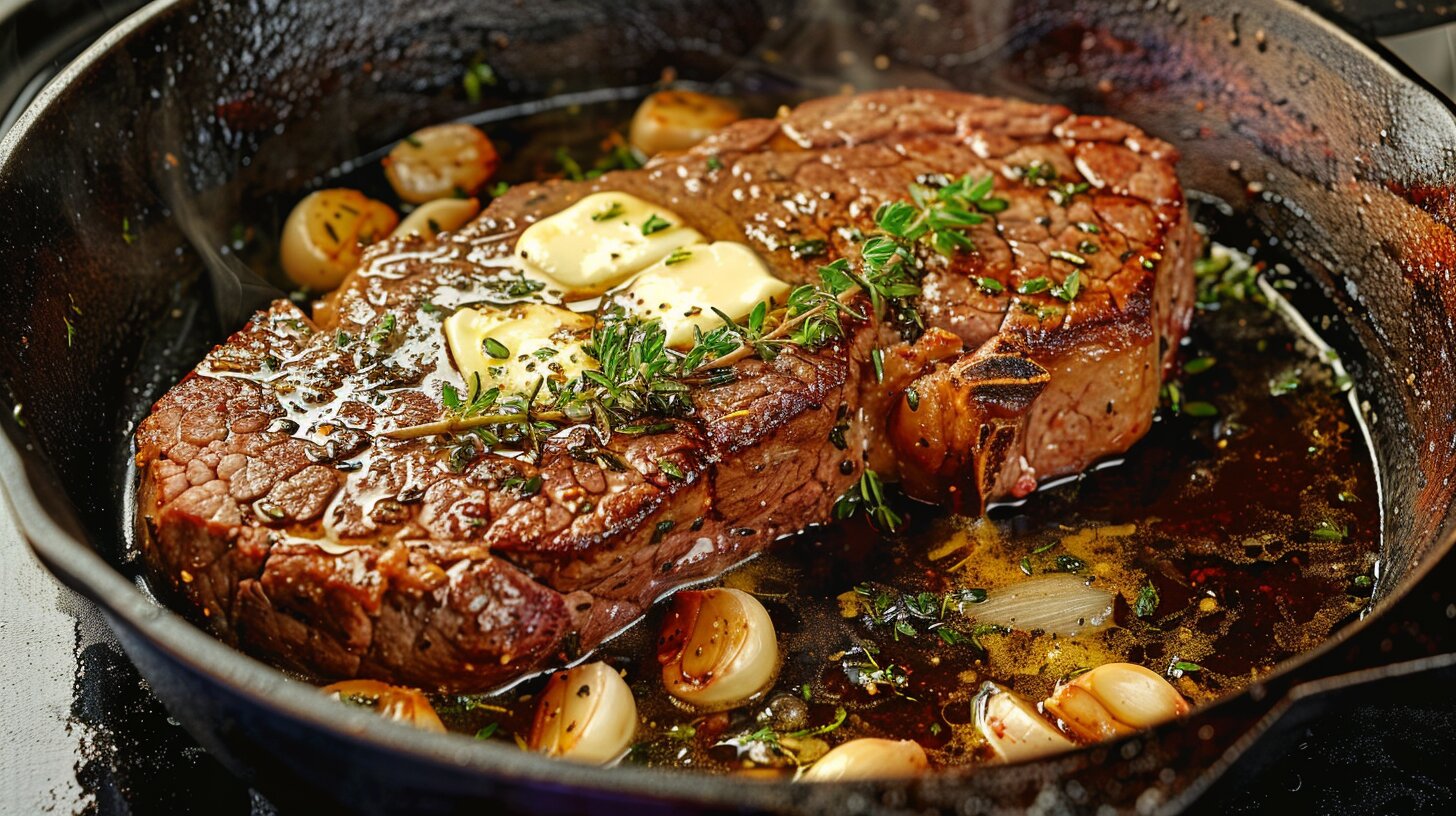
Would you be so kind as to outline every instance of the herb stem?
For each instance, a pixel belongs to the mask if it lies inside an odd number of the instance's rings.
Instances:
[[[761,338],[760,342],[769,342],[782,338],[802,323],[825,312],[828,306],[821,304],[782,322]],[[713,360],[698,366],[695,371],[709,370],[729,366],[755,353],[754,347],[747,343],[741,343],[737,348]],[[847,304],[863,290],[856,284],[839,295],[838,299],[841,304]]]
[[[457,433],[486,426],[538,420],[548,422],[562,422],[568,419],[565,413],[558,411],[534,412],[522,412],[516,413],[483,415],[462,418],[458,417],[390,430],[383,434],[386,438],[405,440],[446,433]]]

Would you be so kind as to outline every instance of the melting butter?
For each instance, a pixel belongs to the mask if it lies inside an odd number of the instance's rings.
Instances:
[[[686,226],[676,213],[626,193],[604,192],[590,195],[571,206],[530,226],[520,235],[515,248],[516,257],[529,268],[547,276],[567,291],[588,295],[601,293],[668,256],[681,247],[704,242],[704,237],[697,231]]]
[[[581,348],[588,341],[594,321],[591,316],[544,304],[523,303],[503,308],[462,308],[445,320],[444,330],[451,357],[468,384],[478,372],[483,387],[499,386],[503,392],[531,392],[540,379],[564,381],[597,364]]]
[[[672,346],[692,345],[695,327],[706,332],[723,324],[714,307],[736,320],[746,317],[757,303],[774,298],[781,302],[791,287],[773,276],[761,258],[747,245],[734,242],[715,242],[684,247],[643,271],[616,299],[630,310],[646,318],[657,318],[667,334],[667,343]]]

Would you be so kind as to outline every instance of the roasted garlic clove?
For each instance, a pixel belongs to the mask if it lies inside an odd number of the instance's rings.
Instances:
[[[424,128],[414,133],[395,146],[383,161],[386,176],[400,198],[411,203],[422,204],[436,199],[471,196],[481,189],[494,173],[499,163],[499,156],[489,138],[476,127],[466,124],[446,124]]]
[[[418,690],[396,686],[373,680],[350,680],[330,685],[321,689],[326,694],[332,695],[344,703],[371,709],[384,718],[408,724],[427,730],[442,732],[446,730],[428,699]]]
[[[668,150],[683,150],[693,146],[715,131],[737,120],[741,116],[738,107],[729,101],[705,94],[689,91],[665,90],[652,94],[639,106],[630,125],[629,140],[633,147],[649,156]]]
[[[750,594],[735,589],[715,588],[678,592],[663,625],[658,655],[665,687],[676,698],[699,709],[712,710],[732,707],[761,692],[771,684],[778,667],[779,656],[775,630],[767,612],[759,601]]]
[[[802,781],[822,782],[913,777],[928,769],[928,760],[922,747],[914,741],[871,738],[860,738],[844,743],[832,749],[811,766],[801,777]]]
[[[1015,762],[1037,758],[1073,749],[1076,745],[1039,713],[1034,705],[1020,696],[989,681],[982,688],[975,701],[975,724],[999,760],[1006,762]]]
[[[1094,668],[1060,687],[1044,704],[1047,711],[1057,717],[1076,736],[1089,740],[1101,740],[1137,731],[1189,713],[1189,706],[1176,689],[1161,676],[1143,666],[1126,663],[1111,663]]]
[[[390,207],[351,189],[329,189],[312,193],[297,204],[285,222],[280,247],[280,260],[286,274],[295,284],[317,292],[331,291],[357,266],[365,247],[389,235],[398,223],[398,218]]]
[[[447,198],[433,201],[420,205],[407,215],[393,232],[391,236],[396,238],[416,234],[426,239],[432,239],[440,233],[455,231],[471,221],[480,211],[479,200],[472,198],[461,199]]]
[[[620,757],[627,749],[634,735],[638,720],[635,701],[629,688],[618,672],[603,662],[593,662],[558,672],[551,678],[540,697],[527,744],[530,749],[547,755],[585,763],[608,763]]]

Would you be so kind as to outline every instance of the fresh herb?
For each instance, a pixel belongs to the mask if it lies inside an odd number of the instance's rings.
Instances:
[[[679,723],[673,725],[665,732],[667,737],[678,741],[685,742],[692,741],[696,736],[696,729],[691,723]]]
[[[625,213],[625,206],[619,201],[613,201],[609,206],[591,216],[591,220],[597,222],[601,222],[613,219],[619,217]]]
[[[554,160],[569,180],[582,181],[587,178],[581,166],[565,147],[558,147],[554,153]]]
[[[1057,555],[1055,562],[1057,571],[1075,574],[1086,568],[1086,563],[1081,559],[1068,554]]]
[[[849,518],[863,508],[877,528],[887,531],[894,531],[901,525],[902,519],[893,509],[886,498],[883,485],[875,471],[866,468],[855,486],[851,487],[834,505],[833,514],[836,519],[843,520]]]
[[[510,351],[505,345],[495,338],[491,337],[487,337],[483,340],[482,347],[487,355],[495,359],[504,360],[509,359],[511,355]]]
[[[1074,270],[1064,279],[1063,283],[1053,288],[1050,293],[1055,297],[1066,302],[1070,302],[1076,299],[1080,291],[1081,285],[1080,270]]]
[[[500,722],[492,722],[476,731],[475,739],[480,740],[488,740],[496,734],[500,726]]]
[[[391,313],[386,313],[377,323],[368,336],[369,342],[376,346],[383,346],[389,341],[396,327],[396,317]]]
[[[709,156],[706,162],[706,166],[709,171],[717,171],[723,169],[723,164],[720,157],[716,154],[714,154]]]
[[[1019,568],[1022,573],[1028,576],[1032,575],[1033,571],[1029,556],[1024,556],[1019,563]]]
[[[1083,193],[1090,189],[1090,184],[1084,181],[1075,183],[1069,182],[1051,187],[1048,191],[1049,196],[1055,204],[1064,207],[1068,206],[1075,195]]]
[[[976,280],[978,287],[984,292],[990,294],[997,294],[1003,292],[1005,287],[997,279],[986,277],[978,277]]]
[[[792,256],[797,259],[817,257],[825,255],[827,251],[828,243],[825,239],[807,239],[794,242],[789,246]]]
[[[1268,305],[1268,300],[1258,286],[1258,280],[1264,269],[1263,263],[1253,263],[1248,256],[1222,246],[1209,244],[1208,254],[1194,262],[1198,307],[1207,310],[1216,309],[1226,302],[1250,302]]]
[[[1100,229],[1097,224],[1089,222],[1077,222],[1076,225],[1079,230],[1085,233],[1092,234],[1100,234]]]
[[[906,404],[912,412],[918,410],[920,400],[918,392],[914,387],[906,388],[905,395]]]
[[[881,664],[875,657],[879,650],[872,644],[864,643],[850,651],[841,663],[847,678],[851,684],[862,687],[870,694],[876,694],[881,686],[887,687],[895,694],[909,700],[915,699],[904,692],[909,684],[909,674],[906,668],[894,663]]]
[[[1176,677],[1180,676],[1187,673],[1194,673],[1202,671],[1202,667],[1195,663],[1182,660],[1176,660],[1171,664],[1169,673]]]
[[[976,181],[969,174],[953,181],[948,180],[939,186],[929,186],[919,183],[910,184],[909,190],[911,201],[888,202],[880,207],[875,216],[876,224],[890,236],[911,243],[922,240],[941,255],[948,256],[974,249],[974,242],[964,231],[985,221],[984,213],[1000,212],[1006,208],[1006,200],[989,197],[994,185],[994,176],[989,175]]]
[[[63,317],[63,322],[65,327],[66,343],[68,348],[72,347],[77,330],[74,324],[69,317]]]
[[[423,143],[418,138],[413,135],[407,135],[402,141],[411,147],[419,149],[423,147]]]
[[[1048,290],[1052,285],[1049,279],[1045,277],[1038,277],[1024,281],[1017,287],[1017,291],[1021,294],[1036,294]]]
[[[670,460],[666,459],[659,459],[657,463],[660,470],[666,475],[672,479],[678,481],[684,481],[686,478],[685,474],[679,466]]]
[[[670,266],[682,263],[690,259],[693,253],[688,248],[679,248],[672,251],[664,261],[665,265]]]
[[[769,726],[763,726],[755,730],[719,741],[716,745],[743,749],[756,744],[762,745],[770,751],[786,758],[796,765],[801,764],[796,751],[782,742],[786,740],[793,741],[829,733],[841,727],[847,718],[847,711],[842,707],[837,707],[834,720],[825,725],[782,733]]]
[[[479,103],[483,99],[483,86],[495,86],[498,82],[498,78],[491,66],[476,57],[468,66],[462,78],[462,85],[468,100],[472,103]]]
[[[1342,525],[1337,525],[1328,520],[1323,520],[1311,531],[1311,535],[1315,538],[1324,541],[1341,541],[1348,537],[1349,533],[1348,526]]]
[[[1085,266],[1087,262],[1085,258],[1075,253],[1059,249],[1055,249],[1048,252],[1050,258],[1063,261],[1077,267]]]
[[[1156,588],[1152,583],[1148,582],[1139,589],[1137,597],[1133,605],[1134,614],[1140,618],[1149,618],[1155,613],[1160,603],[1160,596]]]
[[[1034,160],[1028,164],[1016,168],[1014,173],[1028,186],[1043,187],[1057,179],[1059,175],[1055,167],[1039,160]]]
[[[540,490],[543,484],[543,478],[540,474],[536,474],[524,481],[521,485],[518,492],[523,497],[528,497],[536,495]]]
[[[1360,590],[1368,591],[1372,588],[1374,582],[1372,576],[1363,574],[1355,577],[1352,582],[1354,587]]]
[[[1292,372],[1286,374],[1275,380],[1271,380],[1269,384],[1269,392],[1271,396],[1276,397],[1285,396],[1298,390],[1300,381],[1297,373]]]
[[[987,651],[981,640],[982,637],[993,634],[1000,635],[1010,634],[1011,629],[1002,625],[992,624],[978,624],[972,628],[969,637],[970,645],[984,655]]]
[[[131,245],[136,241],[136,236],[132,229],[129,218],[125,217],[122,220],[122,237],[125,244]]]
[[[1097,243],[1089,240],[1083,240],[1078,244],[1077,251],[1083,255],[1089,255],[1098,253],[1101,248]]]
[[[660,231],[670,228],[672,224],[654,213],[645,221],[641,227],[641,232],[643,236],[648,236]]]
[[[487,191],[492,198],[498,198],[505,195],[509,190],[511,185],[507,182],[503,181],[498,181],[490,186]]]
[[[1211,403],[1204,401],[1191,401],[1183,404],[1183,412],[1192,417],[1199,418],[1209,418],[1217,416],[1219,412],[1216,406]]]
[[[872,365],[877,383],[884,383],[884,351],[881,347],[876,347],[871,350],[870,354]]]
[[[1216,358],[1204,356],[1189,360],[1184,364],[1182,369],[1185,374],[1194,375],[1206,372],[1216,364]]]

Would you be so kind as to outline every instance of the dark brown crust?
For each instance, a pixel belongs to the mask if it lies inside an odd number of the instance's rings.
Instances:
[[[973,502],[1032,489],[1037,479],[1075,471],[1134,442],[1150,424],[1163,367],[1187,324],[1193,239],[1168,146],[1116,121],[1072,116],[1062,108],[942,92],[894,91],[818,100],[777,121],[741,121],[693,150],[588,183],[554,182],[517,186],[458,234],[382,244],[310,320],[286,302],[259,316],[158,402],[137,433],[145,559],[155,582],[224,639],[281,665],[319,678],[370,677],[440,690],[480,691],[557,664],[636,619],[653,600],[676,587],[710,576],[807,524],[827,520],[833,503],[869,465],[928,498]],[[524,226],[596,190],[628,191],[678,213],[711,239],[748,242],[789,282],[813,281],[818,264],[855,251],[850,228],[869,229],[875,208],[922,175],[994,174],[1007,211],[971,231],[979,251],[948,260],[931,255],[921,307],[931,330],[908,346],[884,328],[854,325],[847,340],[816,351],[740,363],[736,383],[695,395],[696,414],[661,434],[600,439],[589,428],[568,429],[545,441],[539,463],[489,453],[456,470],[434,439],[390,440],[380,431],[439,418],[444,360],[436,311],[419,308],[425,300],[446,308],[471,300]],[[1061,313],[1034,312],[1062,304],[1049,295],[1013,295],[1019,282],[1044,275],[1059,282],[1071,269],[1046,254],[1089,238],[1076,223],[1097,224],[1099,252],[1087,255],[1082,294]],[[1009,171],[1035,158],[1092,187],[1062,207]],[[887,345],[885,383],[866,373],[868,350]],[[793,243],[825,240],[825,257],[796,258]],[[365,341],[387,313],[397,325],[379,347]],[[1007,293],[992,296],[975,286],[977,276],[998,279]],[[538,478],[540,491],[523,496],[519,484]],[[903,396],[908,385],[920,396],[914,411]]]

